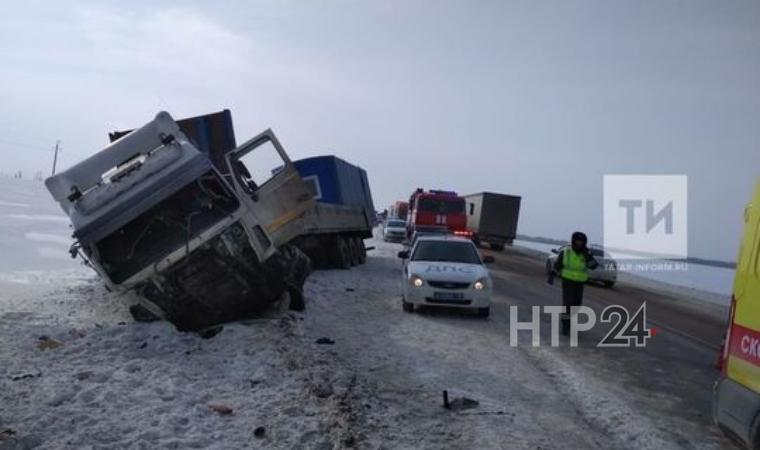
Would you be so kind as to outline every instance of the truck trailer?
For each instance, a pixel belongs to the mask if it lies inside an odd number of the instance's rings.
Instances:
[[[310,227],[304,230],[303,234],[294,240],[294,244],[308,255],[316,268],[336,268],[347,269],[356,264],[363,264],[366,259],[366,249],[364,245],[364,239],[372,237],[375,212],[367,175],[364,170],[335,156],[330,155],[313,157],[294,161],[294,166],[308,187],[316,204],[307,214],[314,216],[306,222]]]
[[[464,196],[467,212],[467,230],[472,233],[472,240],[478,245],[483,242],[488,243],[493,250],[503,250],[506,244],[511,245],[516,235],[521,198],[517,196],[487,192],[483,192]]]
[[[212,136],[204,142],[196,133],[191,140],[167,112],[161,112],[152,121],[140,128],[119,136],[106,148],[76,165],[46,180],[46,186],[72,222],[75,241],[71,256],[80,255],[103,279],[109,290],[136,292],[151,313],[170,321],[181,330],[198,330],[218,323],[250,316],[266,308],[288,291],[293,309],[303,308],[302,286],[310,268],[310,260],[297,245],[308,236],[319,234],[333,236],[335,245],[351,245],[346,239],[336,239],[345,232],[352,237],[365,235],[358,228],[339,228],[319,214],[313,192],[270,129],[235,148],[233,134]],[[231,130],[231,115],[222,114],[211,118],[192,118],[198,123],[217,126],[204,129]],[[270,165],[266,168],[256,163],[264,154]]]

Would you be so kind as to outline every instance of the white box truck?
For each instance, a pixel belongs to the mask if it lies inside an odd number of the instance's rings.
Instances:
[[[473,241],[478,245],[483,242],[488,243],[493,250],[503,250],[505,245],[511,244],[516,235],[521,200],[520,196],[509,195],[489,192],[482,192],[464,196],[466,204],[467,230],[471,232]]]

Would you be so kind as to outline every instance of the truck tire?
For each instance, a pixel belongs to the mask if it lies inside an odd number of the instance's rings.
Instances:
[[[402,298],[402,307],[403,311],[409,313],[414,312],[414,304],[407,302]]]
[[[758,413],[754,420],[750,430],[749,439],[750,450],[760,450],[760,413]],[[723,433],[728,435],[725,429],[722,429]]]
[[[339,269],[345,270],[350,269],[351,265],[351,261],[350,250],[347,240],[340,236],[336,236],[336,243],[334,253],[334,260],[335,266]]]
[[[355,238],[353,236],[346,238],[349,246],[351,261],[351,266],[355,266],[359,264],[359,249]]]
[[[366,249],[364,244],[364,240],[358,237],[355,238],[355,239],[357,243],[358,253],[359,258],[358,261],[359,264],[362,265],[366,263],[366,255],[367,257]]]
[[[289,296],[290,298],[289,309],[293,311],[303,311],[305,308],[305,301],[303,293],[303,290],[295,287],[290,287],[288,290]]]
[[[505,247],[505,244],[497,244],[491,243],[490,246],[490,248],[496,251],[503,251]]]
[[[490,307],[485,307],[483,308],[478,308],[477,312],[477,316],[482,318],[486,318],[489,317],[490,313]]]

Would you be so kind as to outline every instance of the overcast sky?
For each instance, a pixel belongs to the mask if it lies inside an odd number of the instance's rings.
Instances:
[[[563,238],[576,229],[586,230],[592,241],[602,241],[602,178],[604,174],[686,174],[689,178],[689,249],[692,256],[733,260],[737,249],[743,209],[760,174],[760,2],[754,1],[598,1],[452,2],[174,2],[7,2],[0,17],[0,171],[49,172],[54,140],[63,140],[62,166],[69,166],[106,145],[108,131],[142,125],[163,109],[178,118],[231,108],[239,143],[271,126],[294,159],[328,152],[363,166],[368,172],[377,208],[407,197],[416,186],[471,192],[488,190],[524,196],[519,233]]]

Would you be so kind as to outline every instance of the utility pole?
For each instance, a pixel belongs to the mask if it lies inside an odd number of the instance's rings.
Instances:
[[[56,167],[58,154],[60,145],[60,140],[57,140],[56,143],[54,151],[54,157],[52,169],[52,175],[55,175],[56,171]]]

